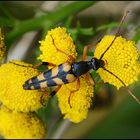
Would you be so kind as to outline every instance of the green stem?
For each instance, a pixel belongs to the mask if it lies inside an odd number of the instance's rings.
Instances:
[[[49,14],[45,15],[32,19],[21,22],[18,23],[12,31],[5,35],[5,41],[8,48],[13,42],[15,40],[20,37],[25,33],[29,31],[42,29],[47,27],[49,30],[49,28],[65,18],[66,18],[72,15],[77,13],[82,10],[90,6],[96,2],[94,1],[82,1],[78,2],[74,2],[59,9]]]

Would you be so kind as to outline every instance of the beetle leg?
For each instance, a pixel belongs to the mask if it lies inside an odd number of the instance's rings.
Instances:
[[[99,40],[93,44],[86,45],[83,50],[82,60],[85,61],[87,56],[87,51],[88,49],[92,50],[92,48],[96,46],[101,40],[102,39]]]
[[[90,73],[87,73],[87,78],[91,85],[94,86],[95,86],[95,80],[91,77]]]
[[[95,44],[93,45],[94,44],[90,44],[85,46],[83,51],[82,60],[85,61],[87,56],[87,50],[90,49],[90,51],[92,47],[96,45]]]
[[[86,73],[88,74],[87,79],[90,83],[92,85],[95,87],[95,85],[103,85],[106,84],[102,81],[98,82],[94,82],[96,81],[91,77],[90,73]]]
[[[36,68],[42,65],[51,66],[55,67],[56,65],[52,63],[48,62],[40,62],[36,64],[32,67],[35,68]]]
[[[88,47],[86,46],[85,46],[83,51],[82,60],[85,61],[87,56],[87,51]]]
[[[74,93],[75,92],[79,90],[80,88],[80,79],[78,77],[77,81],[76,90],[72,90],[70,93],[68,100],[68,102],[70,106],[71,109],[72,107],[70,101],[71,97]]]
[[[61,87],[61,85],[59,86],[53,90],[50,94],[46,93],[42,95],[40,99],[42,100],[40,101],[43,106],[45,106],[45,104],[43,103],[45,99],[46,96],[48,99],[48,95],[49,97],[53,97],[58,91]],[[41,89],[41,91],[47,90],[45,89]]]
[[[17,63],[12,61],[9,61],[9,63],[13,63],[12,64],[24,67],[31,67],[32,69],[32,66],[27,66],[20,64]]]
[[[10,61],[8,62],[19,66],[26,67],[36,68],[42,65],[46,65],[55,67],[56,65],[52,63],[44,62],[40,62],[36,64],[33,66],[27,66],[23,65]]]
[[[54,89],[50,94],[51,97],[53,97],[58,91],[61,87],[63,85],[58,86],[56,89],[55,87],[55,91]]]
[[[41,89],[39,90],[44,92],[45,91],[47,92],[40,97],[40,103],[43,105],[41,106],[46,106],[46,104],[44,104],[45,98],[48,98],[49,95],[47,91],[45,90],[47,89]]]
[[[91,85],[95,86],[97,83],[97,85],[101,85],[106,84],[102,81],[98,82],[94,82],[96,81],[91,77],[90,73],[87,73],[87,79],[90,83]]]
[[[42,65],[43,63],[44,62],[40,62],[36,64],[32,67],[36,68]]]
[[[52,41],[56,50],[64,54],[69,58],[69,62],[74,62],[75,60],[75,58],[71,55],[70,55],[67,53],[63,51],[56,46],[53,38],[51,34]]]
[[[106,84],[102,81],[95,83],[99,85],[103,85]]]

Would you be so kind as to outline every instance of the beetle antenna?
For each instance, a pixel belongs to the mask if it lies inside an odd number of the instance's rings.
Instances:
[[[130,11],[126,11],[123,16],[120,22],[116,33],[114,38],[111,43],[100,57],[99,61],[100,60],[101,60],[105,54],[109,49],[112,45],[117,37],[120,33],[121,27],[125,19]]]
[[[26,66],[22,64],[19,64],[15,62],[11,61],[8,62],[18,66],[25,67],[29,67],[33,68],[33,66]]]
[[[139,104],[140,104],[140,101],[132,92],[125,84],[119,77],[110,71],[108,70],[104,67],[102,67],[104,70],[111,74],[115,77],[123,84],[127,91],[128,91],[129,95],[131,95],[132,98]]]

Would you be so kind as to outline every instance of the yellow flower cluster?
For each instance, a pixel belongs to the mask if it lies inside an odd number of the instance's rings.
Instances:
[[[43,124],[39,118],[34,114],[36,113],[31,113],[31,111],[34,111],[42,107],[42,105],[40,101],[40,97],[45,93],[37,90],[31,91],[24,90],[22,86],[26,80],[40,73],[37,70],[33,68],[31,64],[25,63],[21,61],[16,61],[14,60],[0,66],[0,100],[5,106],[6,107],[2,106],[0,108],[0,135],[1,135],[5,138],[12,139],[10,138],[16,139],[14,138],[22,139],[26,138],[29,139],[33,138],[35,139],[39,139],[44,138],[45,134],[45,128]],[[20,113],[23,112],[25,113]]]
[[[45,93],[37,90],[24,90],[22,86],[26,80],[40,73],[36,70],[37,69],[32,68],[32,65],[19,61],[12,61],[5,64],[1,65],[0,70],[0,101],[2,101],[2,103],[10,109],[12,110],[25,112],[34,111],[42,107],[42,105],[40,101],[40,97]]]
[[[60,108],[63,115],[64,114],[65,115],[64,118],[68,118],[69,119],[73,122],[77,123],[81,121],[86,118],[88,111],[89,108],[92,102],[91,97],[93,97],[93,86],[91,86],[89,82],[86,79],[86,77],[88,76],[84,75],[80,77],[80,89],[76,92],[72,93],[70,100],[70,104],[69,103],[68,102],[70,94],[70,92],[76,88],[77,81],[70,83],[71,84],[62,85],[61,89],[57,92],[58,99]],[[57,65],[67,62],[70,59],[64,54],[56,50],[55,46],[62,51],[76,58],[77,54],[75,46],[72,39],[68,33],[67,35],[66,28],[63,28],[59,27],[54,29],[53,28],[50,32],[49,30],[48,33],[44,41],[40,41],[41,44],[40,49],[42,52],[42,54],[38,57],[44,62],[48,62]],[[72,108],[70,108],[70,105],[71,104]]]
[[[7,139],[43,139],[45,135],[45,128],[42,121],[33,113],[28,113],[14,112],[3,106],[0,106],[0,135]]]
[[[62,63],[64,63],[70,59],[64,54],[56,49],[55,46],[59,49],[70,55],[72,55],[75,59],[77,55],[75,46],[72,39],[68,33],[67,35],[66,28],[56,27],[58,28],[53,29],[49,31],[48,32],[45,38],[45,40],[39,42],[41,43],[40,49],[42,53],[39,57],[39,59],[43,62],[48,62],[52,63],[56,65],[58,65]]]
[[[3,58],[5,51],[4,43],[4,39],[3,35],[1,31],[1,28],[0,31],[0,64],[1,62],[1,61]]]
[[[64,118],[68,118],[71,121],[75,123],[78,123],[87,118],[88,109],[90,108],[92,102],[91,98],[93,97],[94,88],[93,87],[87,79],[87,75],[85,74],[80,77],[80,89],[77,91],[73,93],[70,92],[73,91],[71,90],[76,90],[77,81],[64,85],[61,88],[58,92],[57,95],[59,103],[60,111],[61,109],[62,114],[64,114]],[[70,97],[70,104],[69,103],[69,95]],[[73,95],[70,96],[70,93]]]
[[[138,56],[138,51],[134,42],[132,41],[128,41],[120,36],[116,38],[116,39],[110,48],[105,54],[102,59],[105,63],[105,68],[110,71],[121,79],[126,85],[127,86],[138,80],[137,78],[140,73],[140,66],[138,60],[139,54]],[[106,49],[110,44],[114,38],[115,36],[110,35],[106,35],[98,44],[95,51],[94,56],[94,57],[99,59]],[[104,81],[114,85],[115,86],[119,89],[119,88],[123,86],[123,84],[115,77],[103,69],[101,68],[99,68],[97,72],[98,72],[101,77]]]

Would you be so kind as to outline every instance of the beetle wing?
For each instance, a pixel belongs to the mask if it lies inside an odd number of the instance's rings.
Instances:
[[[49,87],[53,86],[62,85],[68,83],[69,83],[75,80],[76,78],[73,74],[71,68],[71,64],[69,63],[63,63],[65,64],[61,64],[57,67],[55,67],[45,72],[44,72],[41,74],[32,78],[25,82],[24,87],[23,85],[24,89],[40,89]]]

